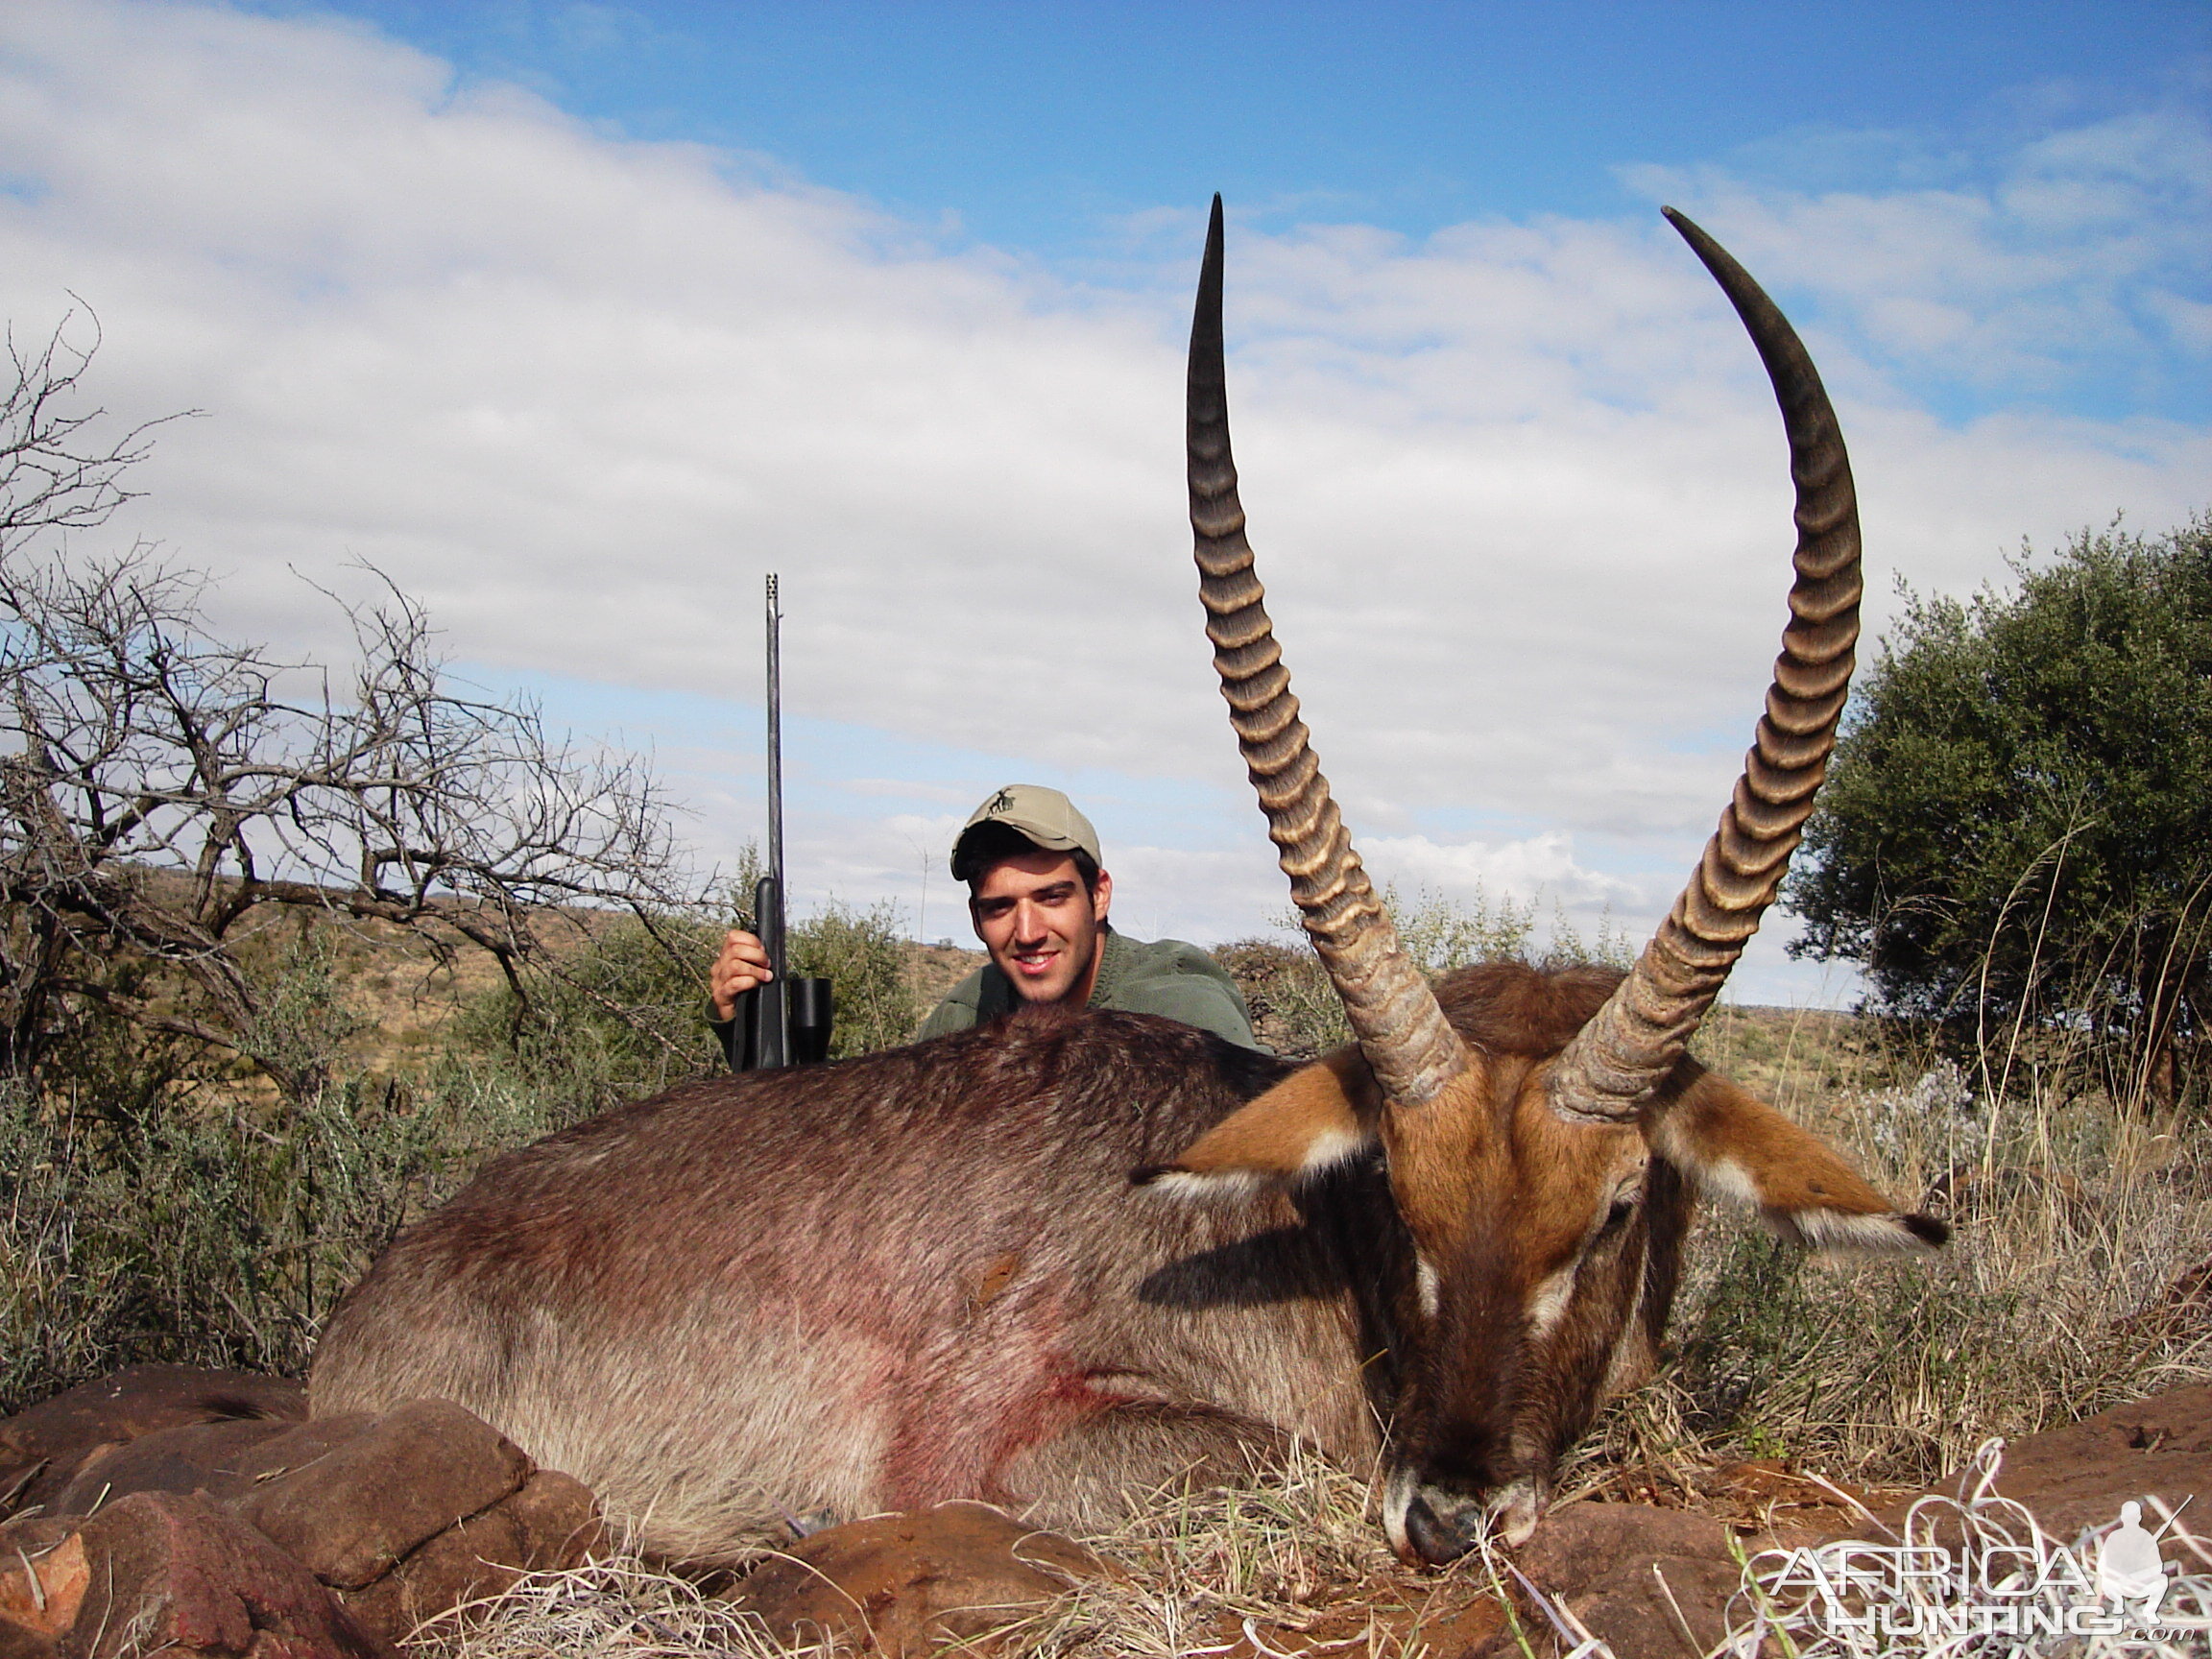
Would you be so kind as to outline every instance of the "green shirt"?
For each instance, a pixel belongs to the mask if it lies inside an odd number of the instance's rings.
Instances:
[[[1264,1051],[1255,1036],[1244,998],[1227,973],[1197,947],[1174,939],[1150,942],[1130,939],[1108,926],[1103,930],[1099,969],[1086,1007],[1157,1015],[1209,1031],[1238,1046]],[[1022,1002],[1006,974],[994,963],[987,963],[958,983],[921,1025],[918,1041],[970,1028],[1017,1008]]]

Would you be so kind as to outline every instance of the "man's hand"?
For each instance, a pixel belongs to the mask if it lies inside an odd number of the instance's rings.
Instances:
[[[774,977],[766,950],[756,934],[733,928],[727,933],[724,946],[710,972],[710,998],[717,1021],[727,1022],[734,1017],[736,998]]]

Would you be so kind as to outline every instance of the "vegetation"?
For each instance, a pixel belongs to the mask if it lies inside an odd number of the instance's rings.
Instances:
[[[1599,962],[1625,969],[1633,958],[1631,945],[1603,919],[1594,939],[1585,943],[1561,911],[1553,911],[1546,947],[1537,946],[1535,902],[1492,901],[1479,883],[1472,897],[1462,902],[1425,888],[1409,896],[1390,884],[1382,895],[1406,950],[1431,977],[1478,962],[1537,958],[1551,963]],[[1285,1058],[1309,1059],[1352,1041],[1341,1006],[1294,913],[1287,913],[1276,925],[1289,939],[1256,937],[1218,947],[1213,953],[1240,984],[1261,1041]]]
[[[550,734],[530,704],[475,699],[448,682],[422,609],[388,585],[380,603],[341,607],[353,634],[354,661],[341,673],[217,637],[204,613],[207,580],[137,547],[115,558],[37,557],[39,537],[101,522],[123,497],[122,475],[145,447],[90,445],[76,394],[87,353],[67,353],[59,335],[37,358],[16,357],[14,389],[0,399],[0,1072],[37,1083],[51,1052],[95,1023],[126,1022],[174,1047],[214,1049],[256,1070],[301,1109],[328,1085],[321,1047],[270,1040],[291,1018],[270,1000],[292,981],[267,973],[280,917],[325,912],[409,928],[444,954],[468,947],[489,953],[519,996],[525,968],[548,959],[542,930],[587,907],[669,908],[691,897],[657,783],[637,759],[581,749]]]
[[[85,1089],[41,1099],[13,1079],[0,1090],[0,1412],[16,1409],[69,1384],[136,1361],[167,1361],[300,1374],[329,1308],[400,1226],[453,1191],[483,1157],[560,1127],[568,1115],[550,1094],[457,1069],[420,1086],[338,1084],[275,1126],[270,1114],[242,1099],[201,1093],[188,1109],[115,1113]]]
[[[2212,516],[2160,537],[2085,532],[2048,564],[2016,563],[2017,591],[1985,590],[1969,603],[1910,596],[1903,619],[1862,685],[1787,897],[1808,925],[1799,952],[1861,962],[1885,1012],[1936,1021],[1965,1045],[2012,1031],[2085,1037],[2110,1083],[2166,1102],[2180,1094],[2212,1009]]]
[[[726,1064],[707,1020],[707,973],[728,926],[753,927],[754,918],[733,903],[718,917],[706,907],[598,917],[587,942],[524,974],[520,991],[502,983],[466,1004],[451,1037],[461,1051],[497,1057],[529,1083],[560,1086],[595,1108],[656,1091],[669,1083]],[[906,1042],[924,1013],[911,983],[898,908],[887,902],[860,908],[832,899],[817,912],[788,926],[785,950],[790,974],[833,981],[834,1020],[830,1058],[841,1059]],[[731,894],[749,890],[755,855],[748,847]]]
[[[433,1046],[391,1070],[353,1069],[361,985],[340,982],[341,947],[359,943],[329,919],[271,960],[259,1041],[296,1065],[320,1070],[327,1084],[305,1101],[241,1086],[235,1071],[201,1051],[151,1048],[122,1025],[56,1052],[37,1091],[19,1078],[0,1084],[0,1415],[120,1364],[156,1360],[301,1372],[330,1307],[399,1228],[449,1196],[483,1161],[612,1105],[725,1064],[705,1023],[704,972],[720,930],[692,914],[601,917],[523,1001],[502,980],[457,992]],[[833,903],[790,930],[795,965],[836,981],[842,1053],[906,1040],[917,1021],[892,914]],[[373,955],[352,958],[357,978],[382,977]]]
[[[124,1363],[159,1359],[299,1372],[336,1296],[399,1227],[448,1196],[485,1158],[720,1061],[703,1023],[704,970],[739,905],[701,902],[593,861],[654,849],[645,781],[614,763],[612,819],[584,814],[579,862],[470,863],[441,781],[552,756],[526,713],[447,698],[412,606],[368,613],[366,676],[348,697],[277,698],[285,666],[205,636],[190,580],[137,557],[74,573],[16,557],[33,531],[95,524],[116,501],[136,437],[102,448],[58,414],[81,362],[47,349],[0,412],[0,599],[11,705],[0,817],[0,1414]],[[1696,1052],[1844,1145],[1888,1192],[1955,1222],[1953,1247],[1930,1264],[1813,1265],[1728,1214],[1702,1222],[1659,1379],[1613,1406],[1567,1471],[1563,1491],[1723,1509],[1744,1459],[1782,1460],[1861,1487],[1925,1483],[1991,1433],[2022,1434],[2176,1382],[2212,1378],[2212,1160],[2175,1079],[2201,1031],[2206,910],[2202,840],[2212,725],[2212,529],[2203,521],[2161,541],[2087,536],[2010,598],[1915,602],[1854,719],[1794,899],[1814,923],[1813,949],[1868,962],[1882,1010],[1859,1017],[1717,1009]],[[1300,1459],[1232,1493],[1171,1493],[1104,1551],[1138,1570],[1087,1588],[1020,1637],[1025,1650],[1077,1654],[1223,1648],[1253,1629],[1375,1654],[1472,1647],[1472,1573],[1416,1581],[1390,1562],[1373,1525],[1368,1475]],[[641,1628],[666,1652],[773,1650],[686,1585],[619,1562],[517,1589],[528,1615],[452,1639],[470,1654],[627,1647]],[[903,1041],[959,953],[903,947],[893,912],[833,903],[791,929],[791,968],[836,980],[840,1056]],[[1344,1041],[1341,1012],[1304,945],[1261,938],[1221,950],[1278,1051],[1305,1056]],[[1389,895],[1407,950],[1431,971],[1542,950],[1529,907]],[[432,766],[401,808],[322,783],[356,736],[386,765],[432,755],[352,722],[389,685],[412,717],[453,721],[454,770]],[[179,736],[203,715],[242,724],[205,754],[263,768],[274,796],[225,795],[177,759]],[[382,830],[445,835],[437,860],[360,856]],[[1589,945],[1555,921],[1547,954],[1626,963],[1610,928]],[[119,663],[111,700],[68,663]]]
[[[1709,1215],[1691,1253],[1668,1366],[1656,1384],[1617,1404],[1580,1456],[1581,1479],[1590,1490],[1698,1503],[1732,1459],[1777,1457],[1862,1486],[1915,1487],[1963,1465],[1984,1437],[2031,1433],[2180,1382],[2212,1380],[2212,1152],[2176,1113],[2147,1116],[2104,1089],[2101,1067],[1960,1065],[1916,1028],[1895,1022],[1722,1009],[1698,1039],[1699,1057],[1735,1076],[1754,1079],[1792,1116],[1842,1146],[1884,1191],[1947,1217],[1956,1229],[1949,1248],[1925,1263],[1823,1264],[1771,1239],[1740,1215]],[[2012,1078],[2004,1096],[1983,1093],[1983,1076]]]

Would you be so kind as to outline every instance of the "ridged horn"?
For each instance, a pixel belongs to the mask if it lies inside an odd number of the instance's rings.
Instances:
[[[1423,974],[1406,954],[1349,838],[1309,740],[1253,567],[1228,431],[1221,315],[1223,256],[1222,204],[1214,196],[1190,345],[1187,415],[1190,509],[1209,638],[1233,726],[1299,911],[1385,1098],[1396,1106],[1424,1104],[1467,1065],[1467,1054]]]
[[[1777,891],[1825,773],[1854,664],[1862,589],[1860,526],[1849,461],[1834,411],[1808,353],[1780,310],[1724,249],[1682,214],[1666,207],[1663,213],[1705,264],[1738,312],[1769,374],[1790,444],[1797,533],[1790,622],[1744,771],[1691,879],[1628,975],[1562,1053],[1551,1077],[1551,1102],[1566,1115],[1615,1120],[1628,1117],[1675,1065]]]

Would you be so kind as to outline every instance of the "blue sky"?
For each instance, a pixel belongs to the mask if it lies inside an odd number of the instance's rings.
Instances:
[[[941,247],[982,246],[1109,285],[1130,280],[1133,231],[1156,212],[1223,192],[1255,226],[1350,221],[1418,238],[1470,220],[1647,213],[1654,171],[1719,164],[1739,178],[1797,189],[1992,188],[2016,150],[2057,129],[2154,108],[2203,108],[2212,63],[2212,8],[2202,4],[1840,4],[706,5],[403,4],[265,8],[275,15],[348,14],[437,54],[469,84],[519,84],[613,132],[716,145],[747,165],[865,197]],[[2212,412],[2212,382],[2175,362],[2084,354],[2034,384],[1989,381],[1962,364],[1890,362],[1919,398],[1960,421],[2024,397],[2101,417],[2148,410],[2200,420]]]
[[[0,15],[0,296],[19,330],[47,328],[81,298],[104,329],[98,390],[119,416],[204,410],[165,434],[117,535],[143,535],[217,572],[226,623],[302,653],[342,643],[313,582],[345,587],[368,560],[427,601],[463,670],[493,688],[529,690],[582,731],[652,745],[709,863],[759,832],[757,582],[783,573],[795,888],[920,910],[923,874],[975,797],[1015,777],[1069,786],[1100,820],[1129,926],[1211,941],[1262,928],[1284,906],[1208,678],[1180,521],[1180,348],[1206,196],[1229,198],[1231,391],[1261,565],[1322,754],[1370,863],[1406,886],[1512,897],[1641,931],[1664,909],[1726,795],[1774,648],[1788,546],[1788,495],[1771,405],[1732,318],[1654,211],[1666,200],[1695,213],[1785,301],[1837,394],[1864,499],[1876,625],[1897,582],[1956,592],[2002,576],[2004,556],[2125,513],[2153,530],[2205,505],[2212,462],[2212,10],[2200,4],[2086,7],[202,5],[177,0],[25,0]],[[1737,984],[1762,1000],[1847,998],[1850,978],[1785,963],[1771,926]],[[926,931],[952,931],[940,872]]]
[[[1475,216],[1623,212],[1643,201],[1618,178],[1623,165],[1736,158],[1806,184],[1890,183],[1902,150],[1928,175],[1972,174],[1978,146],[2043,129],[2056,116],[2111,114],[2153,98],[2200,96],[2212,24],[2202,4],[1014,4],[597,5],[416,3],[260,8],[279,15],[339,11],[440,55],[471,79],[520,82],[571,111],[638,137],[698,140],[752,154],[830,188],[858,192],[926,228],[950,221],[977,241],[1047,258],[1081,258],[1122,218],[1221,190],[1251,211],[1356,220],[1418,236]]]

